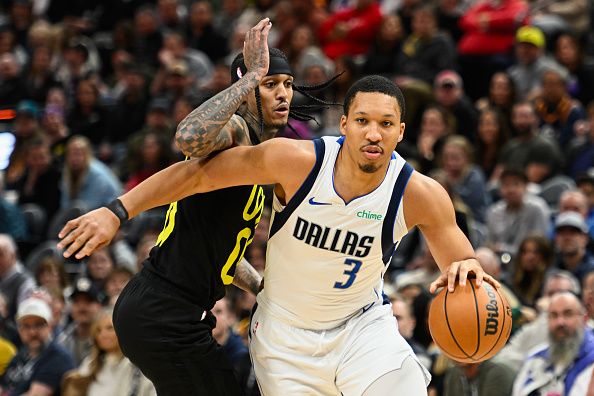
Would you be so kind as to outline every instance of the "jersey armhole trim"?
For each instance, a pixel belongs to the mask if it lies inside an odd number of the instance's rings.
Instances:
[[[413,169],[411,165],[407,163],[405,163],[397,178],[390,200],[387,212],[382,227],[382,242],[383,260],[384,264],[388,264],[394,252],[396,245],[393,239],[394,231],[394,226],[399,207],[403,197],[404,191],[412,173]]]
[[[316,161],[312,169],[305,180],[283,210],[275,214],[273,222],[270,229],[269,238],[271,238],[286,222],[299,205],[305,198],[312,188],[321,168],[325,155],[325,143],[321,138],[313,140],[316,156]]]

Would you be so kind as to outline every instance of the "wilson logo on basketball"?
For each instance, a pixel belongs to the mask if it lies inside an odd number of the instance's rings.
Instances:
[[[486,304],[485,307],[487,311],[487,315],[485,327],[484,335],[494,335],[498,333],[499,321],[499,308],[497,302],[497,297],[494,291],[489,286],[485,285],[485,288],[490,299],[489,303]]]

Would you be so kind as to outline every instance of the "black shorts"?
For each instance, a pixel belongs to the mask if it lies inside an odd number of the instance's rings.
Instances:
[[[242,391],[227,357],[211,335],[217,321],[210,312],[202,319],[203,310],[196,305],[177,295],[159,278],[145,270],[134,276],[122,292],[114,308],[113,323],[122,351],[154,384],[159,395],[187,395],[230,396],[241,395]]]

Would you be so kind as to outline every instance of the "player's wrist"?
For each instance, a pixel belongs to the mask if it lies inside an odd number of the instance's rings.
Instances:
[[[117,217],[120,222],[120,226],[123,226],[129,219],[129,214],[127,210],[124,206],[120,199],[116,198],[108,204],[107,203],[106,208],[112,212]]]

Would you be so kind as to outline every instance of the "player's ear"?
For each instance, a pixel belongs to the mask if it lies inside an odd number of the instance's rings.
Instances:
[[[341,135],[345,136],[346,135],[346,131],[347,117],[344,115],[342,115],[340,121],[340,131]]]
[[[401,142],[403,140],[404,136],[405,127],[405,123],[401,122],[400,125],[400,129],[398,138],[398,142]]]

